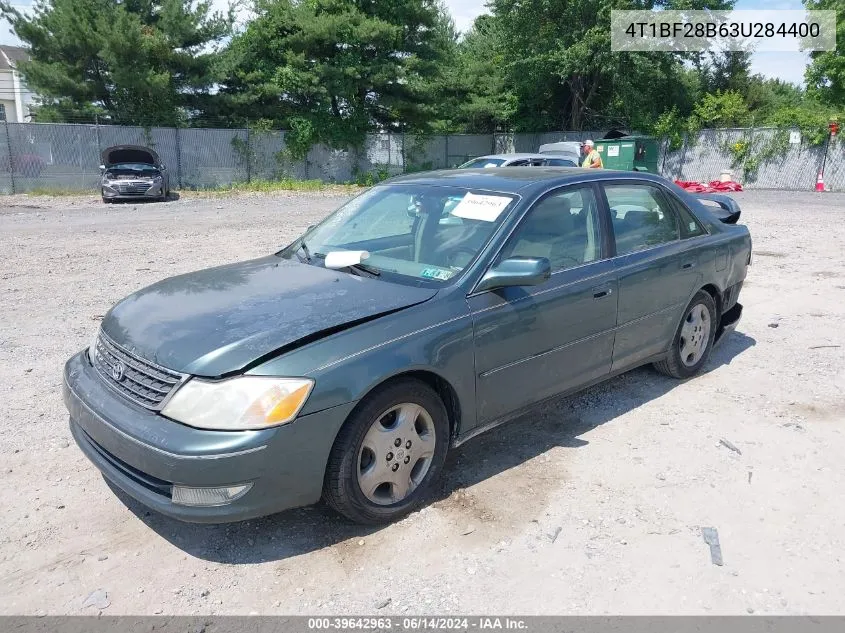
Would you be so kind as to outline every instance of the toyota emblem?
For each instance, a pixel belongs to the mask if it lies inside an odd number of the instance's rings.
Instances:
[[[113,378],[116,382],[120,382],[124,376],[125,368],[123,364],[118,361],[111,366],[111,373]]]

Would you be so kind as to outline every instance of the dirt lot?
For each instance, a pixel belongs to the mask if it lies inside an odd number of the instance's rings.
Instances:
[[[759,192],[738,195],[755,242],[754,262],[741,299],[747,309],[737,332],[714,353],[705,375],[682,385],[643,368],[542,410],[454,450],[436,502],[396,525],[372,531],[349,525],[321,506],[229,526],[194,526],[167,520],[114,493],[71,441],[60,393],[62,363],[91,340],[100,318],[115,301],[138,288],[171,274],[265,254],[341,203],[339,196],[301,195],[179,200],[162,205],[102,205],[97,199],[0,199],[0,404],[2,487],[0,494],[0,614],[142,614],[413,613],[630,614],[845,613],[845,465],[845,195]],[[714,566],[699,528],[717,527],[726,564]]]

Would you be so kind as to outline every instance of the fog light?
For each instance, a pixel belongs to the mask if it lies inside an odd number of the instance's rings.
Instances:
[[[174,485],[172,489],[172,500],[174,504],[189,506],[204,506],[208,507],[226,505],[244,496],[251,488],[253,484],[249,483],[241,485],[222,487],[205,487],[197,488]]]

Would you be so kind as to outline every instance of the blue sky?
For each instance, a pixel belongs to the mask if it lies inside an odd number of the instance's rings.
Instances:
[[[803,83],[804,69],[808,59],[807,54],[799,52],[767,52],[755,54],[752,59],[752,71],[768,77],[778,78],[795,83]],[[458,29],[463,30],[469,28],[476,17],[485,12],[486,0],[446,0],[446,4],[454,19]],[[790,9],[797,10],[804,9],[801,0],[738,0],[735,8],[744,10],[765,9]],[[9,31],[9,24],[0,20],[0,44],[20,44]],[[13,0],[13,4],[20,7],[32,5],[32,0]],[[214,4],[224,7],[228,4],[228,0],[214,0]]]

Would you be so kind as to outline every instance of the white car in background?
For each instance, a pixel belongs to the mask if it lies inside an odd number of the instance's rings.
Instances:
[[[511,153],[509,154],[501,154],[489,155],[475,158],[459,166],[458,168],[492,168],[503,167],[536,166],[578,167],[578,160],[577,153],[574,157],[569,155],[520,153]]]

